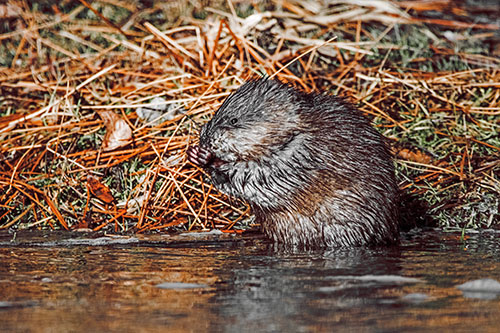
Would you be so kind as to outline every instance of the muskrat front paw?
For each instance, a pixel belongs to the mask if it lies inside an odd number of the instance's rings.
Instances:
[[[193,146],[189,147],[186,153],[189,161],[198,166],[203,167],[207,166],[210,163],[213,158],[213,154],[209,151],[199,146]]]

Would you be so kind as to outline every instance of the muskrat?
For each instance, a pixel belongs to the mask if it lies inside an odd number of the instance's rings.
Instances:
[[[395,243],[398,239],[398,193],[392,156],[383,136],[374,129],[367,118],[352,105],[340,98],[322,93],[306,93],[273,79],[264,78],[245,83],[234,93],[226,99],[210,121],[201,129],[199,145],[190,147],[187,152],[189,161],[203,168],[209,175],[214,186],[224,193],[245,200],[250,206],[265,234],[277,243],[297,247],[313,248],[318,247],[357,246]]]

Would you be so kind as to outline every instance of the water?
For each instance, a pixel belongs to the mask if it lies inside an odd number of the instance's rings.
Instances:
[[[167,236],[138,236],[130,238],[113,238],[92,235],[26,233],[16,235],[0,233],[0,330],[8,332],[220,332],[321,332],[344,331],[360,332],[433,331],[498,331],[500,324],[500,292],[486,288],[486,292],[459,290],[456,286],[468,281],[485,278],[500,280],[500,235],[493,233],[476,234],[464,241],[456,234],[432,231],[405,237],[400,247],[365,249],[342,249],[319,252],[286,253],[274,250],[259,236],[236,236],[215,234],[171,237]]]

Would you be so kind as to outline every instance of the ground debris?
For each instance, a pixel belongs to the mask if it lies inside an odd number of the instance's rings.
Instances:
[[[18,6],[15,1],[1,6],[0,64],[0,229],[87,229],[120,232],[135,231],[232,229],[236,223],[248,227],[249,207],[223,195],[205,182],[203,172],[185,159],[185,149],[197,141],[198,131],[231,92],[246,80],[269,74],[307,91],[323,90],[345,97],[358,105],[390,140],[397,159],[401,187],[427,202],[429,211],[443,227],[498,227],[500,223],[500,136],[500,60],[496,55],[500,38],[496,19],[463,1],[337,1],[333,3],[291,0],[256,4],[209,1],[209,6],[193,1],[182,4],[147,2],[107,2],[82,5],[78,2]],[[469,14],[479,14],[480,24]],[[448,13],[436,20],[439,11]]]

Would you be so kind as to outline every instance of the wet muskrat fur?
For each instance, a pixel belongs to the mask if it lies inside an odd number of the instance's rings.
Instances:
[[[189,160],[205,169],[214,185],[224,193],[245,200],[251,207],[265,234],[279,244],[312,248],[319,247],[357,246],[395,243],[398,238],[398,192],[391,153],[383,138],[354,106],[334,96],[316,93],[304,93],[278,81],[270,79],[262,79],[245,83],[233,94],[227,98],[211,120],[201,129],[199,146],[191,146],[188,151]]]

